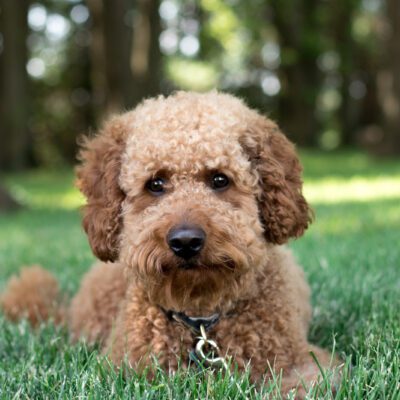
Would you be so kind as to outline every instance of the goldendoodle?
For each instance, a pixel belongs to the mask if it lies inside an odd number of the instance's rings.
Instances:
[[[180,92],[170,96],[146,100],[134,110],[109,120],[98,135],[85,140],[80,156],[82,163],[77,171],[77,185],[87,199],[83,212],[83,225],[94,253],[101,261],[88,272],[69,306],[62,307],[54,277],[39,267],[23,270],[20,276],[11,280],[2,297],[2,306],[6,315],[15,320],[25,315],[34,323],[51,315],[58,321],[66,321],[74,338],[83,337],[90,342],[100,342],[104,352],[118,365],[126,357],[133,368],[140,370],[151,364],[154,355],[166,370],[175,371],[179,364],[213,363],[230,356],[241,369],[250,364],[252,378],[258,381],[271,377],[271,370],[282,374],[282,393],[299,385],[307,386],[319,378],[320,370],[310,353],[314,354],[322,367],[330,367],[330,354],[308,343],[307,334],[311,313],[309,290],[302,271],[283,244],[302,235],[310,222],[311,212],[302,194],[301,166],[294,148],[275,123],[249,108],[241,101],[231,95],[214,92],[203,94]],[[206,347],[215,351],[210,355],[204,354]],[[198,343],[200,334],[209,338]]]

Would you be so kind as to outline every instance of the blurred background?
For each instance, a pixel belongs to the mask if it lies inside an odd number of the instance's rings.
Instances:
[[[277,121],[291,140],[297,144],[304,169],[304,194],[315,210],[316,220],[303,238],[290,245],[304,268],[313,290],[314,316],[309,338],[319,344],[331,348],[334,341],[339,352],[353,356],[354,376],[347,387],[368,388],[356,391],[355,398],[391,398],[384,388],[391,386],[398,393],[399,338],[400,280],[400,0],[40,0],[0,0],[0,293],[8,278],[23,266],[38,263],[55,273],[63,290],[69,293],[75,292],[82,276],[94,259],[82,229],[78,210],[85,200],[74,186],[73,167],[76,163],[77,141],[81,135],[95,132],[109,114],[134,107],[143,98],[180,89],[204,91],[216,88],[241,96],[249,104]],[[98,385],[97,367],[87,367],[87,351],[82,358],[82,374],[70,369],[70,355],[58,350],[48,353],[46,344],[51,343],[58,349],[61,342],[49,336],[27,336],[26,330],[3,323],[0,314],[0,359],[8,372],[0,374],[9,393],[21,393],[30,398],[49,397],[50,386],[71,393]],[[84,381],[69,380],[64,388],[65,380],[71,373]],[[40,348],[36,356],[32,356],[33,348]],[[18,213],[1,213],[16,208]]]
[[[400,8],[398,0],[89,0],[0,0],[0,170],[6,172],[40,167],[45,169],[66,167],[76,162],[77,140],[82,134],[94,131],[109,114],[132,108],[144,98],[161,93],[167,94],[178,89],[205,91],[216,88],[241,96],[251,105],[279,122],[287,135],[301,148],[318,149],[324,153],[352,148],[381,158],[400,155]]]

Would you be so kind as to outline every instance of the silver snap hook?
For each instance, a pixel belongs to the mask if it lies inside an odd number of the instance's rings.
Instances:
[[[213,357],[214,351],[211,352],[211,356],[206,355],[204,351],[204,346],[211,347],[216,353],[220,350],[216,342],[207,338],[205,328],[201,324],[200,329],[201,336],[200,336],[195,348],[195,352],[200,361],[209,366],[221,367],[228,368],[226,363],[223,357],[217,356],[219,357]]]

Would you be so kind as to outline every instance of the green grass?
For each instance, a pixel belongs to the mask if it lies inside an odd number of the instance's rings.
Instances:
[[[305,168],[306,193],[316,212],[316,221],[303,238],[290,244],[303,266],[313,289],[314,316],[309,339],[328,349],[334,348],[346,362],[349,372],[343,380],[336,398],[343,399],[400,399],[400,161],[375,161],[360,153],[325,154],[316,152],[303,152],[302,157]],[[45,323],[34,333],[24,321],[14,326],[0,317],[0,398],[149,398],[153,399],[204,398],[267,398],[274,390],[277,383],[257,389],[250,384],[246,375],[223,376],[223,374],[197,371],[181,372],[171,377],[159,371],[154,381],[147,381],[144,376],[125,377],[111,370],[95,350],[86,348],[84,344],[70,344],[67,332]],[[80,226],[80,219],[77,207],[83,200],[72,187],[73,175],[71,171],[50,172],[36,172],[7,176],[6,183],[19,199],[30,207],[16,214],[0,216],[0,291],[8,278],[23,265],[39,263],[55,273],[65,291],[71,294],[75,291],[83,274],[94,260]],[[324,397],[315,393],[309,398]]]

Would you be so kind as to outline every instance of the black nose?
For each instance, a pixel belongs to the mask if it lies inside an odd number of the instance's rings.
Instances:
[[[187,260],[193,257],[199,253],[203,247],[205,242],[206,235],[204,231],[199,227],[194,225],[181,225],[172,228],[169,232],[167,236],[167,242],[169,246],[176,256],[180,257]]]

